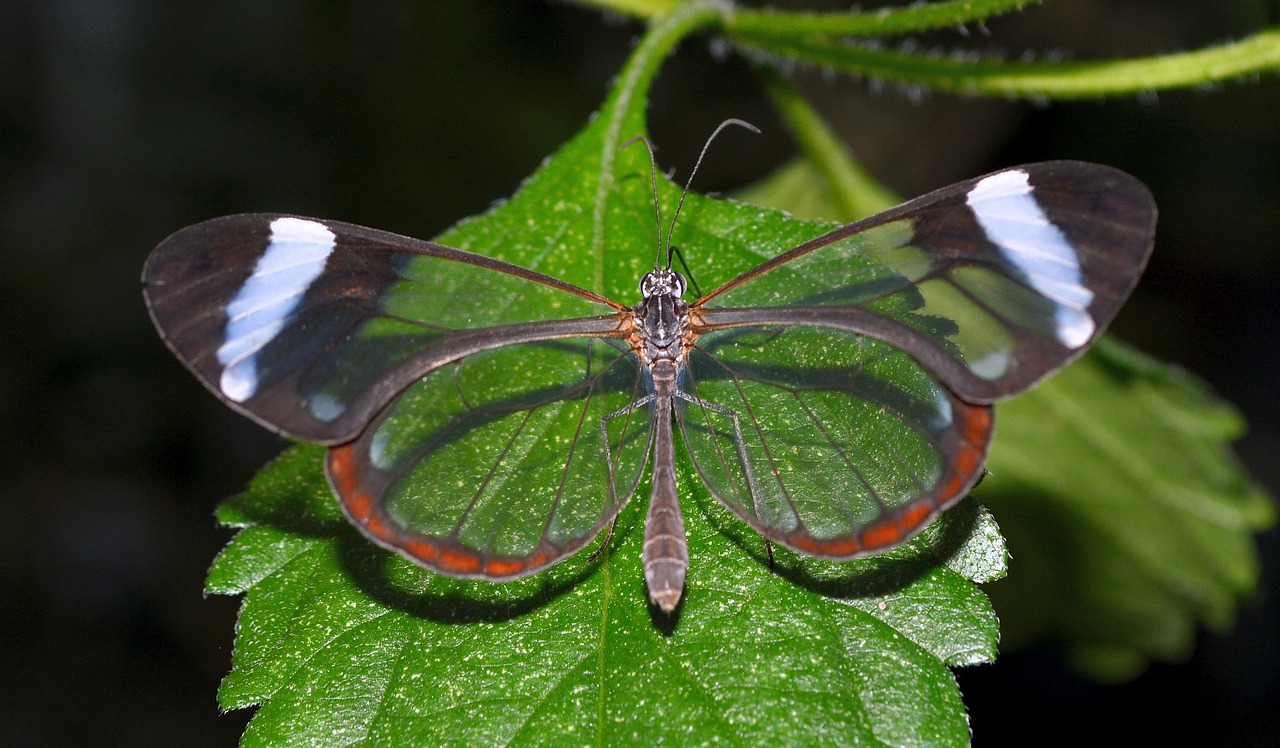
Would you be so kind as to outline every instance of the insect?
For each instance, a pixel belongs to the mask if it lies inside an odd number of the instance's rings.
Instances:
[[[1094,164],[1059,160],[1010,168],[946,187],[793,247],[690,302],[684,275],[672,269],[670,243],[639,282],[639,302],[628,305],[541,273],[478,254],[345,223],[279,214],[228,215],[181,229],[153,250],[143,271],[145,301],[162,338],[182,362],[224,403],[277,433],[326,445],[325,472],[348,519],[369,539],[443,575],[500,581],[532,574],[582,548],[615,520],[653,465],[642,561],[651,602],[670,613],[682,598],[689,559],[674,470],[677,433],[708,491],[768,540],[809,555],[844,560],[887,549],[915,535],[933,516],[964,497],[981,475],[993,426],[992,402],[1023,391],[1080,355],[1103,330],[1137,282],[1152,248],[1156,208],[1147,188],[1126,173]]]

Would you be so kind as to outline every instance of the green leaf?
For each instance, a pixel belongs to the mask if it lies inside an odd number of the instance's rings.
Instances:
[[[500,585],[435,576],[369,543],[343,520],[321,471],[322,450],[305,444],[289,450],[219,511],[222,521],[242,528],[209,571],[210,592],[245,595],[231,671],[219,692],[224,709],[260,706],[243,738],[246,745],[382,744],[386,745],[593,744],[680,742],[964,745],[969,728],[950,667],[991,660],[998,632],[990,603],[974,583],[1003,575],[1006,553],[990,516],[970,501],[960,504],[907,545],[875,558],[840,565],[799,558],[781,549],[771,571],[762,539],[707,495],[685,455],[678,463],[692,561],[684,604],[674,619],[655,614],[648,604],[640,561],[643,499],[624,509],[608,550],[595,562],[585,552],[530,578]],[[535,173],[509,202],[448,232],[441,241],[522,264],[621,299],[633,299],[637,277],[652,266],[657,243],[647,158],[642,148],[617,149],[627,138],[644,133],[643,110],[648,85],[665,55],[691,29],[719,18],[718,4],[690,4],[654,26],[638,47],[597,118]],[[690,196],[677,233],[697,279],[712,286],[825,228],[754,207]],[[676,188],[662,180],[663,204],[671,209]]]
[[[582,554],[533,578],[500,585],[440,578],[370,545],[341,519],[318,468],[322,450],[308,445],[293,448],[259,475],[246,493],[228,503],[223,516],[306,517],[284,526],[271,521],[250,525],[233,540],[210,571],[209,590],[225,594],[245,593],[233,663],[218,696],[226,709],[263,704],[245,733],[245,745],[308,745],[358,742],[427,745],[621,743],[698,739],[754,744],[804,737],[809,743],[965,744],[969,733],[949,666],[991,660],[997,624],[985,597],[965,575],[986,580],[1002,572],[1004,553],[991,521],[973,502],[964,502],[905,548],[867,561],[833,565],[780,554],[777,571],[768,570],[761,542],[687,480],[679,488],[694,501],[686,513],[693,557],[686,602],[674,624],[654,615],[647,604],[640,564],[640,507],[629,509],[607,554],[594,564]]]
[[[1014,572],[990,590],[1006,625],[1006,644],[1015,647],[1042,636],[1062,641],[1077,666],[1101,680],[1133,678],[1151,660],[1178,660],[1190,655],[1199,623],[1219,631],[1230,625],[1238,601],[1256,588],[1259,562],[1252,534],[1275,523],[1275,505],[1243,470],[1227,445],[1244,431],[1239,415],[1187,373],[1150,359],[1111,340],[1104,340],[1087,356],[1044,385],[997,408],[997,434],[988,465],[991,474],[973,494],[1001,519],[1015,560]]]

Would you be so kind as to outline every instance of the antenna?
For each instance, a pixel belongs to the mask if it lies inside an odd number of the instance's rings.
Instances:
[[[660,261],[663,251],[662,241],[663,225],[660,208],[656,177],[656,161],[653,147],[647,137],[641,135],[630,139],[620,146],[619,150],[625,149],[638,141],[643,142],[648,153],[651,163],[651,185],[657,225],[657,253],[654,266],[655,270],[660,269]],[[671,260],[668,256],[668,268]]]
[[[619,150],[625,149],[637,142],[643,142],[651,162],[651,187],[653,195],[657,230],[658,245],[654,268],[657,270],[663,267],[662,258],[665,246],[665,266],[668,271],[671,267],[674,249],[671,244],[675,224],[693,180],[711,144],[724,129],[731,125],[737,125],[759,135],[760,130],[750,123],[734,118],[729,118],[720,123],[706,141],[684,187],[667,230],[665,242],[663,240],[663,225],[661,214],[656,175],[656,159],[653,146],[647,137],[642,135],[631,138],[620,146]]]
[[[734,118],[725,120],[714,130],[705,143],[682,192],[668,228],[666,241],[667,249],[667,269],[671,267],[671,240],[678,215],[688,193],[694,178],[711,144],[722,131],[730,125],[737,125],[749,130],[754,133],[759,134],[760,130],[750,123]]]

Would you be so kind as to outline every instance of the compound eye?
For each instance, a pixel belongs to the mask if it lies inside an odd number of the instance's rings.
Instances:
[[[672,275],[674,282],[675,289],[673,294],[678,297],[682,297],[687,289],[687,285],[683,276],[678,273],[673,273]]]
[[[647,273],[642,276],[639,282],[639,291],[642,297],[648,299],[653,293],[653,273]]]

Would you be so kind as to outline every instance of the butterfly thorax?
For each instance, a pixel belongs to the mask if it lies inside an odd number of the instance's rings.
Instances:
[[[668,362],[677,366],[682,365],[686,355],[687,344],[691,342],[689,325],[688,304],[681,298],[686,288],[686,282],[680,274],[668,269],[658,269],[643,276],[639,285],[643,299],[633,308],[636,323],[630,341],[633,350],[650,369],[661,362]]]

